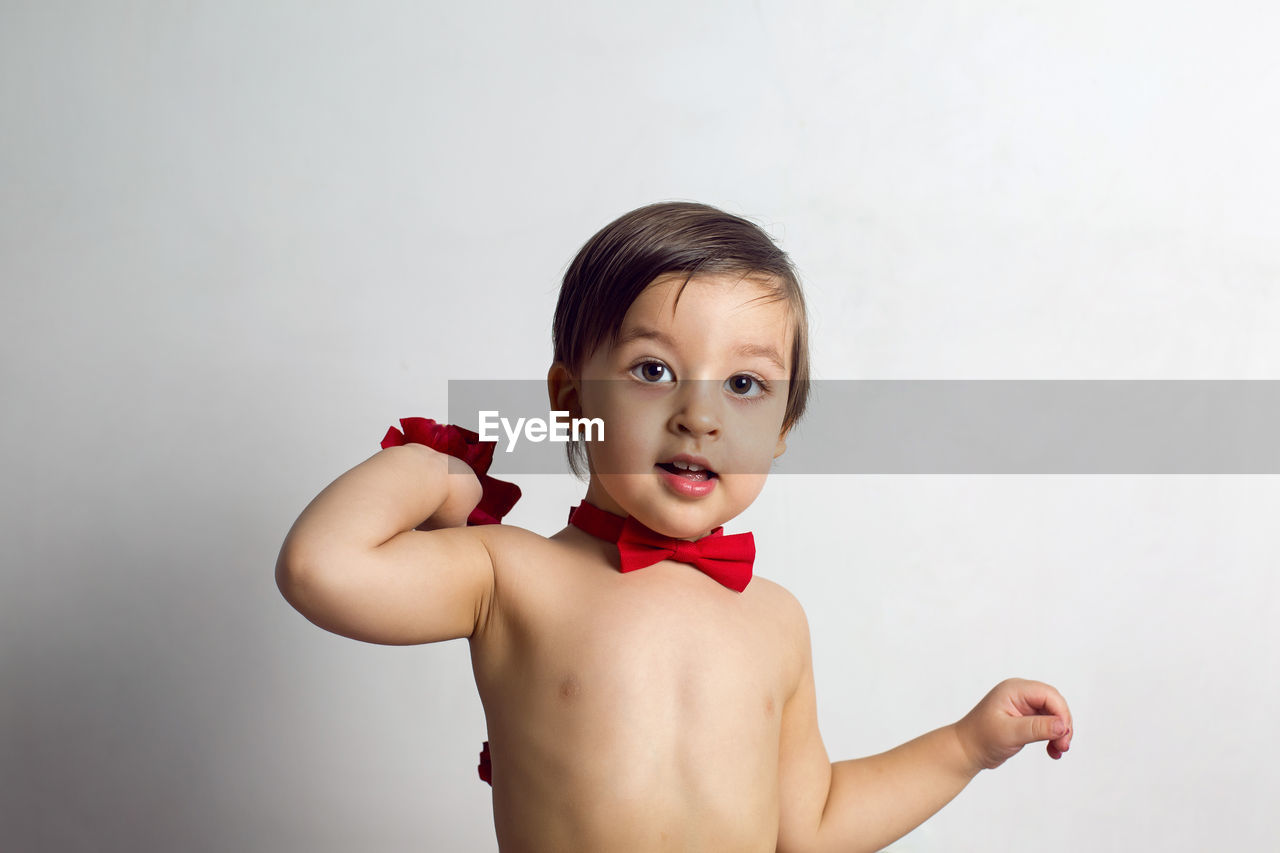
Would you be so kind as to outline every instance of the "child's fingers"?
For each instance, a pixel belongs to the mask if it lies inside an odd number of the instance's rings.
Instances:
[[[1013,704],[1019,713],[1026,715],[1048,715],[1060,718],[1064,721],[1069,732],[1073,727],[1072,715],[1065,699],[1055,688],[1041,682],[1017,680],[1012,682],[1013,692]]]
[[[1066,722],[1059,717],[1047,715],[1034,715],[1019,718],[1017,728],[1019,737],[1023,744],[1040,741],[1052,741],[1051,746],[1055,744],[1068,735],[1068,728]]]
[[[1041,682],[1016,679],[1009,682],[1014,693],[1013,700],[1023,712],[1038,713],[1042,712],[1069,717],[1069,711],[1066,701],[1058,691],[1050,685]]]
[[[1040,707],[1040,714],[1048,713],[1061,720],[1063,730],[1061,734],[1053,738],[1049,745],[1050,755],[1055,758],[1060,758],[1062,754],[1068,751],[1074,731],[1073,719],[1068,705],[1065,700],[1057,690],[1047,685],[1039,685],[1044,689],[1040,696],[1042,700]]]
[[[1054,740],[1050,744],[1058,754],[1057,758],[1069,750],[1074,731],[1069,725],[1067,731],[1064,736]]]
[[[1069,750],[1074,728],[1070,709],[1062,695],[1052,686],[1040,682],[1026,681],[1016,681],[1011,685],[1014,689],[1014,704],[1020,713],[1024,714],[1022,734],[1028,737],[1027,742],[1047,740],[1047,753],[1056,760]]]

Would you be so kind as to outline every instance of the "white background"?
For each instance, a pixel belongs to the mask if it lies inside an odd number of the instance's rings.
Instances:
[[[0,405],[3,548],[0,605],[0,845],[11,851],[492,851],[489,788],[475,777],[476,751],[486,732],[464,642],[404,649],[363,645],[321,632],[289,608],[273,586],[274,555],[298,511],[333,477],[366,457],[395,418],[443,412],[448,378],[540,378],[550,359],[550,320],[560,275],[580,244],[612,217],[651,200],[698,199],[759,220],[795,257],[807,286],[817,378],[1280,378],[1277,120],[1279,12],[1269,3],[645,2],[575,3],[3,2],[0,6]],[[1280,624],[1275,571],[1280,484],[1270,477],[813,477],[778,477],[734,528],[756,530],[762,572],[798,594],[812,625],[822,731],[833,760],[876,752],[964,714],[998,679],[1019,674],[1057,683],[1077,716],[1076,746],[1061,763],[1032,748],[971,786],[895,851],[1269,850],[1280,837],[1274,752]],[[508,520],[549,534],[583,490],[569,475],[524,478],[525,499]]]

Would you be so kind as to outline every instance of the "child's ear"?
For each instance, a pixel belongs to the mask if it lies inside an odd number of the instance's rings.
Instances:
[[[577,381],[564,363],[556,361],[550,368],[547,377],[549,400],[553,411],[568,411],[570,418],[581,417],[581,406]]]
[[[785,427],[780,433],[773,458],[776,459],[785,453],[787,445],[786,444],[786,440],[790,427]]]

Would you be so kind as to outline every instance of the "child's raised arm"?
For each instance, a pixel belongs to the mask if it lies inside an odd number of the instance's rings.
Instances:
[[[800,619],[804,665],[798,687],[784,708],[780,749],[780,825],[777,853],[820,853],[824,851],[877,851],[911,831],[953,799],[980,770],[995,768],[1030,742],[1047,741],[1047,753],[1057,759],[1069,748],[1073,732],[1070,712],[1064,699],[1054,688],[1038,682],[1013,679],[1000,683],[961,721],[928,733],[887,752],[864,758],[830,763],[818,730],[807,623]]]
[[[343,636],[372,643],[406,645],[469,637],[484,623],[493,592],[493,564],[485,540],[485,527],[461,527],[481,496],[480,483],[469,469],[447,456],[419,443],[387,448],[338,478],[308,505],[290,531],[282,547],[276,567],[277,585],[288,602],[316,625]]]

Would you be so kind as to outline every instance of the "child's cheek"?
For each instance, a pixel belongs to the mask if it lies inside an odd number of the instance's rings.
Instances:
[[[777,442],[777,433],[772,430],[772,424],[762,424],[754,426],[747,435],[745,430],[735,436],[726,436],[726,445],[722,451],[722,458],[727,461],[722,465],[720,473],[724,475],[737,475],[745,477],[763,477],[771,473]]]
[[[605,418],[604,440],[588,443],[588,452],[591,456],[596,472],[604,474],[637,474],[650,472],[654,460],[648,451],[652,441],[645,441],[645,431],[636,419],[620,417]]]
[[[754,501],[762,491],[767,479],[767,475],[761,474],[740,473],[721,476],[721,485],[728,491],[735,502],[743,503],[744,507]]]

